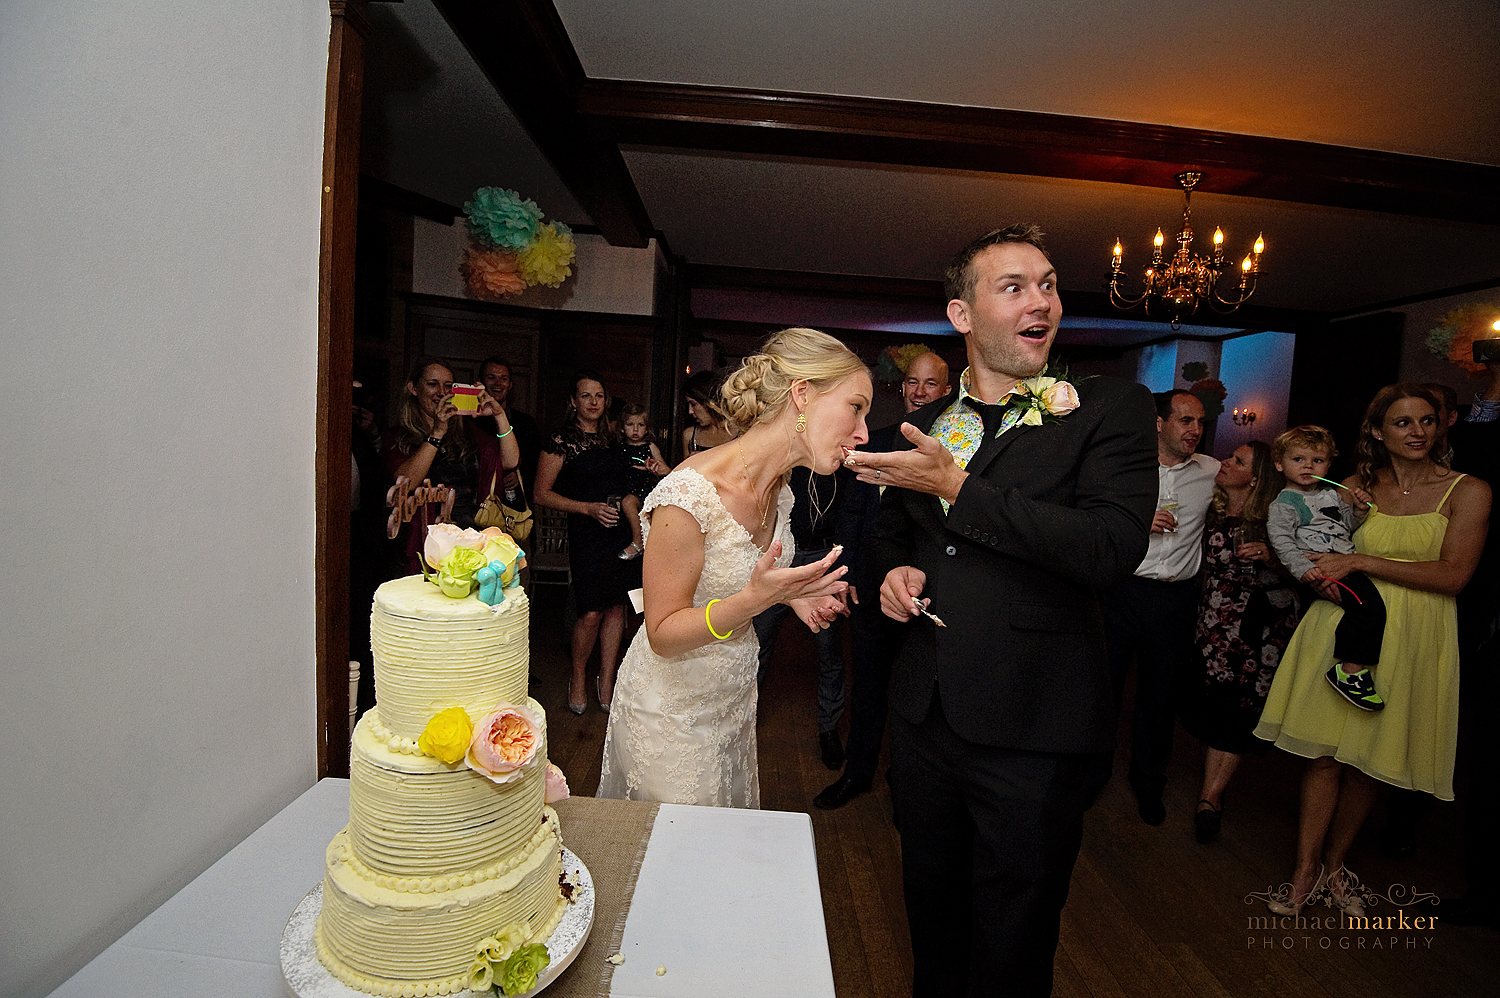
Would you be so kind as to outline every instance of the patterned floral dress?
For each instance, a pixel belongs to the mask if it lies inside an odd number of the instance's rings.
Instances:
[[[1180,705],[1181,719],[1186,730],[1214,749],[1236,753],[1262,751],[1266,744],[1253,736],[1277,667],[1299,620],[1300,610],[1295,583],[1264,564],[1235,557],[1233,534],[1242,521],[1238,516],[1211,518],[1205,535],[1204,578],[1194,642],[1203,666],[1185,677]]]

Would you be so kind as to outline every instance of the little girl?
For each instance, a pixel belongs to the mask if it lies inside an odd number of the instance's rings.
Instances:
[[[618,553],[621,560],[630,560],[640,556],[644,550],[640,516],[642,503],[656,485],[658,479],[667,474],[670,468],[664,461],[648,427],[646,410],[638,404],[628,403],[623,407],[623,437],[620,448],[631,466],[620,508],[632,529],[633,543]]]

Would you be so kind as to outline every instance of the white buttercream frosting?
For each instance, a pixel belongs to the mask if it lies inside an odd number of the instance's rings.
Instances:
[[[465,707],[475,719],[502,703],[521,703],[527,695],[529,660],[529,603],[523,589],[506,590],[506,599],[493,608],[472,596],[455,601],[419,575],[386,582],[377,590],[371,617],[371,640],[378,710],[382,724],[391,734],[415,741],[434,714],[453,706]]]
[[[328,845],[322,912],[314,935],[319,959],[338,980],[358,990],[385,996],[445,995],[465,991],[476,942],[517,921],[530,927],[529,941],[544,941],[553,932],[566,906],[559,889],[561,838],[556,812],[545,806],[545,766],[538,763],[513,782],[498,784],[460,763],[447,764],[422,752],[416,741],[435,713],[461,706],[475,723],[502,703],[526,707],[541,724],[538,759],[546,758],[546,721],[542,706],[527,697],[529,605],[523,590],[507,590],[505,602],[493,608],[473,598],[450,600],[420,575],[385,583],[377,593],[371,619],[377,703],[357,724],[351,746],[350,823]]]

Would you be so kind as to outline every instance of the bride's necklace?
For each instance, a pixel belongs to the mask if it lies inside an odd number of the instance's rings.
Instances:
[[[766,526],[769,513],[770,496],[777,490],[773,489],[768,492],[758,507],[760,514],[759,524],[762,529]],[[743,445],[736,440],[736,448],[741,459],[748,487],[753,487],[753,478],[743,451]]]
[[[821,522],[831,508],[836,499],[837,491],[837,476],[833,477],[833,491],[827,504],[822,504],[819,500],[815,475],[810,475],[808,484],[809,496],[814,509],[814,515],[810,518],[813,525]]]

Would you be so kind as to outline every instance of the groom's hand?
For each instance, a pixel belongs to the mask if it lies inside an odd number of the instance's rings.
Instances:
[[[901,423],[900,432],[916,446],[911,450],[891,452],[850,451],[844,463],[857,471],[859,481],[882,486],[895,486],[938,496],[953,504],[968,476],[967,472],[957,466],[951,454],[934,438],[924,434],[910,423]]]
[[[904,623],[918,614],[913,607],[913,599],[919,597],[925,587],[925,572],[910,566],[898,566],[890,571],[882,584],[880,592],[881,609],[888,617]]]

